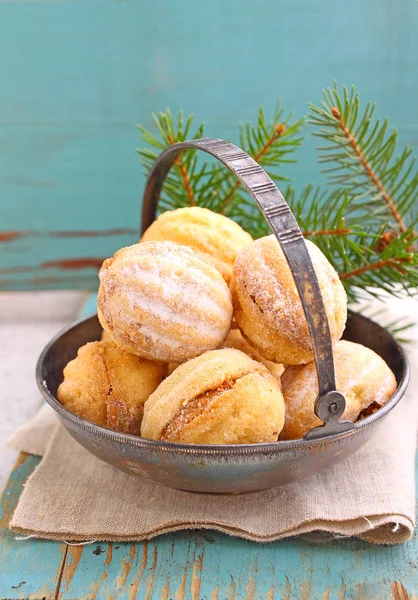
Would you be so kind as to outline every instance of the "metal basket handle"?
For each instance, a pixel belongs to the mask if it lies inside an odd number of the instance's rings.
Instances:
[[[311,430],[305,437],[310,439],[338,433],[353,428],[354,424],[348,421],[338,421],[345,409],[345,397],[336,388],[331,337],[328,322],[318,281],[301,231],[293,214],[281,193],[273,181],[256,161],[240,148],[231,143],[215,138],[203,138],[175,144],[163,151],[156,160],[149,174],[145,188],[142,212],[142,233],[146,230],[155,219],[158,202],[164,181],[171,167],[182,152],[189,149],[201,150],[215,157],[234,173],[257,203],[280,244],[289,266],[299,294],[308,325],[313,346],[319,389],[315,404],[315,412],[324,424]]]

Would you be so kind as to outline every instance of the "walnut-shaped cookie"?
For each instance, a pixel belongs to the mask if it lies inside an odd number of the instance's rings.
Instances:
[[[64,379],[58,389],[57,398],[72,413],[92,423],[120,432],[139,435],[143,414],[144,403],[161,382],[165,374],[166,366],[160,363],[141,358],[120,349],[111,341],[90,342],[80,348],[76,358],[69,362],[64,369]]]
[[[141,434],[144,438],[190,444],[250,444],[276,441],[284,423],[284,402],[279,383],[271,374],[265,366],[253,360],[245,354],[235,349],[222,349],[207,352],[180,365],[170,376],[165,379],[145,403]]]
[[[234,307],[234,316],[242,333],[253,347],[257,349],[263,357],[274,362],[286,364],[303,364],[313,360],[313,349],[304,312],[290,269],[279,244],[275,237],[272,235],[255,240],[251,245],[241,250],[236,259],[231,285]],[[329,323],[332,341],[336,342],[341,337],[344,330],[347,314],[347,297],[343,286],[336,272],[320,249],[311,242],[306,241],[307,246],[319,283]]]
[[[225,216],[202,207],[186,207],[162,213],[143,234],[141,241],[171,241],[191,248],[195,251],[196,255],[209,261],[219,270],[228,283],[231,278],[233,267],[238,251],[252,242],[252,236],[242,229],[237,223]]]
[[[383,359],[372,350],[360,344],[342,340],[336,343],[333,351],[337,390],[345,396],[346,402],[346,409],[341,418],[353,421],[366,417],[386,404],[395,392],[397,385],[395,376]],[[313,428],[322,424],[314,412],[314,406],[318,391],[318,385],[315,364],[312,362],[306,365],[291,366],[286,369],[282,377],[282,385],[286,408],[286,421],[280,439],[294,439],[301,438]]]
[[[228,333],[232,317],[232,305],[230,292],[224,279],[213,265],[197,257],[191,249],[171,242],[144,242],[119,250],[113,258],[105,260],[99,274],[98,315],[102,327],[109,332],[117,344],[127,351],[149,359],[165,362],[182,362],[206,351],[221,346]]]

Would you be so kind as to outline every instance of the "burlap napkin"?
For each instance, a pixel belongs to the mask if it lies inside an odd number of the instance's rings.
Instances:
[[[375,436],[353,456],[328,471],[297,483],[266,491],[235,496],[197,494],[168,489],[144,479],[136,478],[119,472],[91,455],[74,441],[60,425],[55,425],[49,408],[45,406],[32,422],[16,433],[10,443],[26,451],[44,454],[44,458],[27,482],[10,525],[12,530],[22,535],[69,541],[133,541],[146,539],[164,533],[187,528],[208,528],[260,542],[272,541],[291,536],[319,531],[338,536],[356,536],[376,544],[396,544],[410,539],[415,523],[414,465],[418,413],[413,384],[405,398],[379,429]]]
[[[48,404],[44,403],[32,419],[20,426],[8,440],[8,445],[26,453],[40,456],[44,456],[56,428],[58,424],[58,420],[53,409]]]

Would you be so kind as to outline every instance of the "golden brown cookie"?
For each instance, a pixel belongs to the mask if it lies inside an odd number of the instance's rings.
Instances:
[[[64,379],[58,389],[57,396],[60,402],[72,413],[92,423],[120,432],[139,435],[144,403],[162,380],[165,373],[165,365],[138,357],[122,350],[109,340],[89,343],[80,348],[76,358],[68,363],[64,370]]]
[[[231,288],[233,296],[235,318],[243,334],[252,346],[256,348],[263,357],[276,363],[293,364],[302,364],[313,360],[313,349],[303,308],[287,262],[275,237],[271,235],[257,240],[239,253],[235,265]],[[344,330],[347,313],[347,299],[345,291],[334,269],[320,250],[312,242],[306,242],[320,286],[329,322],[333,343],[340,338]]]
[[[223,345],[224,348],[234,348],[243,352],[255,360],[265,365],[272,375],[280,381],[280,378],[284,370],[284,366],[282,364],[278,364],[263,358],[258,351],[253,348],[242,335],[239,329],[231,329]]]
[[[230,292],[224,280],[216,268],[194,255],[192,249],[170,242],[144,242],[119,250],[114,256],[104,262],[99,274],[98,315],[103,328],[109,331],[118,345],[128,351],[152,360],[167,362],[182,362],[207,350],[219,347],[227,335],[232,319],[232,306]]]
[[[116,343],[109,331],[103,329],[101,337],[101,341],[110,341]]]
[[[165,212],[159,216],[145,232],[142,237],[141,241],[171,241],[192,248],[198,256],[203,257],[211,262],[221,273],[225,279],[229,283],[232,273],[233,266],[238,251],[252,242],[252,237],[237,224],[229,218],[202,207],[186,207]]]
[[[167,375],[171,375],[171,374],[179,365],[179,363],[168,363]]]
[[[253,360],[245,354],[235,349],[222,349],[207,352],[181,365],[161,383],[145,404],[141,435],[147,438],[174,442],[194,444],[247,444],[276,441],[284,422],[284,401],[278,382],[263,365]]]
[[[334,345],[334,359],[337,389],[346,397],[346,408],[342,418],[353,421],[367,416],[386,404],[395,392],[397,385],[394,375],[383,359],[370,349],[359,344],[341,340]],[[282,377],[282,386],[286,407],[286,421],[280,439],[294,439],[301,438],[313,428],[319,426],[321,422],[314,413],[314,406],[318,391],[317,378],[315,364],[312,362],[306,365],[287,367]]]

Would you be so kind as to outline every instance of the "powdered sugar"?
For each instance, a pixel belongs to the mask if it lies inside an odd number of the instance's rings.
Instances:
[[[303,309],[297,296],[292,290],[282,284],[276,263],[271,264],[266,259],[264,245],[260,243],[258,249],[255,242],[251,248],[251,256],[240,265],[237,270],[239,283],[244,286],[247,294],[255,299],[254,301],[263,313],[263,317],[267,323],[278,331],[282,331],[284,335],[291,336],[293,332],[299,329],[304,321]],[[280,248],[276,250],[281,253]],[[286,268],[286,263],[282,266]]]
[[[180,300],[180,305],[172,301],[171,304],[167,302],[165,297],[159,299],[152,295],[146,295],[145,293],[130,289],[127,293],[131,310],[134,311],[139,308],[148,314],[151,321],[156,319],[169,322],[186,327],[196,329],[201,335],[211,337],[215,334],[222,334],[225,328],[225,316],[218,308],[217,315],[212,315],[212,322],[208,322],[207,315],[198,314],[194,314],[190,311],[186,312],[184,304]],[[218,322],[221,318],[222,322]]]
[[[251,338],[250,327],[252,330],[253,342],[263,345],[258,338],[264,336],[262,329],[263,324],[271,328],[277,335],[304,352],[312,352],[312,346],[307,324],[302,305],[287,262],[277,241],[272,235],[256,241],[238,256],[235,269],[237,296],[243,304],[245,297],[252,299],[254,306],[254,318],[261,312],[259,328],[251,326],[251,318],[248,314],[247,332],[243,323],[244,332]],[[312,259],[321,289],[333,340],[338,339],[343,331],[346,315],[346,299],[344,289],[332,267],[318,248],[308,242],[307,247]]]
[[[226,287],[220,286],[207,278],[205,282],[200,285],[197,281],[187,279],[164,272],[157,268],[153,271],[139,268],[135,264],[134,277],[131,286],[126,285],[126,294],[129,302],[134,302],[137,295],[153,296],[180,308],[191,310],[198,308],[199,312],[204,311],[208,313],[208,318],[221,318],[224,314],[224,308],[213,297],[217,293],[223,294],[225,306],[230,301],[229,292]],[[123,270],[125,275],[132,275],[131,266],[126,266]]]
[[[114,334],[126,343],[126,348],[135,353],[159,360],[179,362],[206,350],[219,346],[227,334],[232,316],[232,306],[230,292],[223,278],[215,268],[195,257],[191,249],[165,242],[145,242],[119,253],[102,279],[102,288],[105,292],[106,298],[102,308],[113,325]]]
[[[162,333],[154,328],[146,325],[142,323],[138,323],[138,328],[141,333],[148,338],[155,344],[160,344],[168,347],[172,349],[176,349],[184,345],[183,341],[168,335],[167,333]]]

